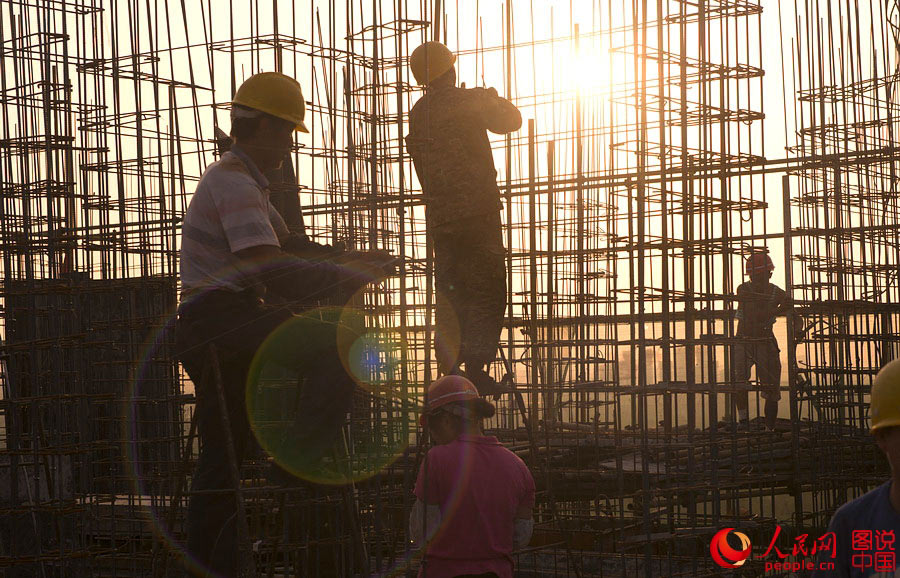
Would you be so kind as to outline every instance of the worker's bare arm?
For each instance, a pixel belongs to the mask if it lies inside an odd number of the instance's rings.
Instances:
[[[318,297],[336,289],[341,280],[341,270],[333,264],[322,262],[313,262],[295,257],[284,252],[276,245],[259,245],[235,251],[234,255],[240,258],[243,270],[258,282],[263,284],[270,290],[288,299],[301,300]]]
[[[426,540],[431,538],[440,525],[442,519],[439,504],[428,504],[427,508],[423,500],[417,499],[410,514],[409,523],[409,527],[410,539],[418,546],[422,546]]]
[[[788,297],[786,293],[782,293],[777,304],[777,307],[775,315],[778,316],[787,315],[792,308],[791,300]]]
[[[491,132],[498,134],[506,134],[520,129],[522,124],[522,119],[521,114],[517,107],[508,100],[499,96],[497,92],[494,88],[484,89],[484,104],[482,110],[482,117],[485,124],[485,128]]]
[[[744,315],[744,311],[746,298],[746,292],[743,285],[738,287],[736,294],[737,308],[734,315],[736,319],[743,319]]]
[[[260,245],[238,250],[234,254],[246,263],[259,263],[278,258],[283,254],[279,246],[272,245]]]
[[[520,506],[517,511],[514,520],[513,547],[516,550],[526,547],[530,542],[533,530],[533,512],[531,507],[524,506]]]

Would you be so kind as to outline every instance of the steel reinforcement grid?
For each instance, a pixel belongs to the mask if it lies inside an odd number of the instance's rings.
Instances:
[[[354,297],[347,309],[364,332],[347,363],[360,387],[328,466],[343,483],[276,484],[268,476],[274,452],[258,447],[240,470],[249,537],[242,549],[255,574],[268,576],[413,575],[420,559],[406,533],[412,486],[428,441],[417,420],[425,388],[438,374],[433,348],[435,294],[421,188],[404,143],[409,109],[423,93],[408,69],[408,54],[424,40],[441,39],[457,54],[458,79],[472,86],[493,86],[522,110],[522,130],[491,137],[500,186],[509,293],[501,347],[491,373],[514,383],[516,394],[503,396],[486,428],[526,461],[538,484],[535,537],[515,558],[522,576],[715,576],[723,570],[710,558],[710,538],[722,528],[740,528],[752,540],[754,556],[735,575],[760,575],[770,540],[788,552],[799,535],[820,536],[836,507],[887,480],[889,468],[868,433],[868,395],[875,372],[898,354],[900,222],[897,187],[897,84],[900,14],[896,1],[614,0],[294,1],[224,0],[3,0],[0,4],[0,545],[0,575],[9,576],[176,576],[185,563],[185,511],[198,443],[193,425],[194,387],[172,355],[181,220],[204,168],[216,160],[215,128],[228,132],[230,99],[239,83],[256,72],[278,70],[299,79],[307,99],[310,133],[297,138],[292,157],[299,184],[278,192],[301,210],[307,231],[316,241],[391,252],[403,258],[396,275]],[[792,307],[774,326],[781,362],[779,417],[774,431],[762,430],[762,399],[751,377],[749,429],[736,428],[734,397],[748,389],[735,375],[734,352],[755,342],[736,336],[736,293],[748,254],[765,250],[777,265],[772,281],[787,291]],[[259,440],[291,421],[300,376],[274,370],[254,385],[250,419]]]

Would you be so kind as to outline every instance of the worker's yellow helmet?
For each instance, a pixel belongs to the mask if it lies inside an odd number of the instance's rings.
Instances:
[[[296,131],[309,132],[304,122],[306,110],[306,106],[300,85],[295,79],[277,72],[262,72],[254,75],[247,79],[238,89],[232,101],[232,105],[239,105],[266,113],[281,119],[294,123]]]
[[[410,66],[417,83],[421,85],[426,85],[448,71],[455,64],[456,56],[444,44],[434,41],[429,41],[416,48],[410,56]]]
[[[876,376],[872,387],[870,400],[871,428],[872,432],[882,428],[900,426],[900,358],[885,365]]]

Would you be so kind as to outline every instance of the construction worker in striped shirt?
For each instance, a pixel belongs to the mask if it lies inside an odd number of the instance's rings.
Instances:
[[[250,368],[270,361],[279,366],[302,371],[305,381],[297,401],[298,415],[288,437],[292,463],[315,464],[331,449],[350,408],[355,385],[343,366],[337,335],[341,324],[339,307],[299,315],[287,304],[334,300],[336,295],[348,295],[391,272],[391,258],[384,252],[375,252],[347,267],[326,261],[298,257],[284,250],[292,235],[268,198],[268,180],[263,174],[281,167],[291,150],[295,131],[305,132],[305,102],[298,82],[274,71],[247,78],[234,96],[231,109],[233,147],[205,170],[188,207],[182,227],[181,266],[182,291],[176,324],[176,347],[180,361],[194,383],[197,397],[195,417],[201,442],[197,469],[192,480],[187,526],[190,569],[195,575],[234,576],[238,574],[237,511],[228,438],[239,464],[248,447],[251,432],[245,398],[254,378]],[[226,428],[208,363],[216,349],[230,428]]]

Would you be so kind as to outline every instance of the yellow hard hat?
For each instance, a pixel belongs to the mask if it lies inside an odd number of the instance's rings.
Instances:
[[[455,64],[456,57],[444,44],[434,41],[429,41],[416,48],[410,56],[410,66],[417,83],[421,85],[426,85],[446,72]]]
[[[878,429],[895,426],[900,426],[900,359],[892,361],[881,368],[874,380],[870,396],[871,431],[874,432]]]
[[[309,132],[304,122],[306,107],[300,84],[295,79],[277,72],[262,72],[254,75],[247,79],[238,89],[232,101],[232,105],[239,105],[266,113],[295,124],[295,130],[305,133]]]

